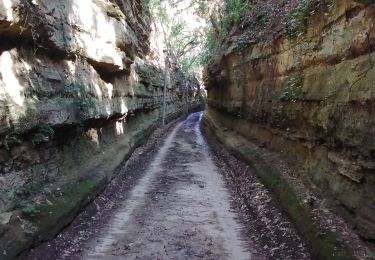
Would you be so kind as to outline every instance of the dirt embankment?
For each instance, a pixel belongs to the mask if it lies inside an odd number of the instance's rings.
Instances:
[[[261,3],[235,26],[205,74],[205,83],[208,93],[207,127],[225,143],[231,136],[241,138],[250,144],[230,147],[237,153],[256,153],[254,147],[260,147],[279,156],[287,164],[294,176],[315,193],[320,194],[325,205],[346,220],[357,234],[371,243],[375,238],[375,187],[374,90],[373,85],[375,73],[375,67],[373,61],[375,41],[375,6],[365,1],[288,1],[268,0]],[[286,177],[278,174],[269,179],[271,187]],[[296,215],[296,222],[301,212],[297,209],[287,209],[291,215]],[[268,159],[260,156],[255,161],[262,161],[267,164]],[[276,193],[280,197],[286,196],[281,191]]]

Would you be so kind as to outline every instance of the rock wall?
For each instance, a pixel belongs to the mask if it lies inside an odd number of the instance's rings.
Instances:
[[[217,56],[205,74],[205,84],[208,91],[208,109],[205,120],[206,126],[213,129],[215,122],[224,125],[226,131],[232,131],[251,141],[259,146],[282,155],[300,179],[311,188],[333,203],[337,211],[350,221],[361,236],[367,239],[375,240],[375,89],[373,84],[375,80],[375,57],[374,53],[375,41],[375,9],[373,1],[334,0],[330,1],[267,1],[257,6],[238,26],[234,28]]]
[[[0,0],[0,249],[1,259],[12,258],[33,245],[56,234],[90,199],[101,191],[109,180],[116,175],[117,169],[138,145],[142,143],[155,127],[160,124],[164,77],[164,54],[163,35],[159,24],[152,20],[147,1],[135,0],[97,0],[85,1],[75,0],[59,1],[37,0]],[[199,104],[199,84],[196,80],[187,78],[172,59],[168,61],[167,119],[171,120],[186,111],[184,88],[188,86],[189,107],[194,110]]]

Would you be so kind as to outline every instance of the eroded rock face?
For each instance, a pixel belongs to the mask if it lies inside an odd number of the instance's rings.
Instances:
[[[137,0],[98,0],[86,1],[76,0],[60,1],[38,0],[0,0],[0,250],[1,258],[12,258],[33,244],[54,234],[93,196],[99,192],[114,175],[118,167],[160,122],[164,79],[164,48],[158,23],[152,22],[150,12],[145,1]],[[192,79],[188,79],[178,67],[170,65],[168,72],[167,120],[182,114],[186,107],[184,93],[188,93],[189,108],[197,108],[199,100],[199,83]],[[186,92],[182,91],[186,85],[190,89]],[[168,64],[177,64],[171,59]]]
[[[340,212],[358,228],[360,235],[369,239],[375,239],[375,124],[374,111],[375,89],[373,85],[375,78],[375,10],[374,5],[363,4],[358,1],[310,1],[315,4],[306,13],[304,28],[292,28],[287,22],[296,12],[300,12],[297,17],[301,17],[300,6],[293,3],[281,6],[279,13],[284,15],[279,21],[281,31],[271,34],[255,24],[250,24],[250,28],[258,37],[246,36],[246,31],[232,35],[215,61],[214,65],[206,73],[206,83],[209,107],[207,117],[214,121],[219,120],[225,115],[228,127],[236,131],[246,138],[283,155],[294,167],[303,180],[337,202]],[[273,22],[271,18],[265,22],[264,28]],[[249,44],[243,45],[243,39],[247,39]],[[264,15],[257,9],[259,15]]]

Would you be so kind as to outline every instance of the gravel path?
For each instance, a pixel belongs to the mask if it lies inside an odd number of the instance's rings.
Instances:
[[[157,131],[147,145],[137,150],[118,176],[99,197],[84,210],[71,225],[52,241],[43,244],[30,252],[26,259],[172,259],[275,259],[280,257],[284,259],[309,259],[304,246],[292,228],[287,230],[294,238],[285,239],[277,234],[286,233],[285,229],[270,232],[266,224],[261,227],[249,224],[248,219],[253,219],[263,225],[254,215],[258,212],[249,213],[238,205],[235,190],[225,176],[229,167],[211,152],[200,131],[200,121],[203,113],[196,113],[191,115],[184,121],[170,127],[168,131]],[[268,239],[264,240],[264,232],[269,232],[268,236],[276,238],[274,243]],[[278,244],[286,246],[280,248],[282,252],[274,254],[274,248]],[[272,205],[273,214],[281,215],[280,211]],[[269,195],[266,200],[273,200]],[[281,216],[283,222],[288,221]],[[275,220],[280,217],[275,215]]]

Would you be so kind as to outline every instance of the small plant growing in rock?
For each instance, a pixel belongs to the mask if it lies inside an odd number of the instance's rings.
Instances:
[[[22,211],[21,209],[23,215],[27,217],[35,217],[39,212],[34,204],[27,204],[27,206],[23,208],[22,207]]]
[[[24,185],[16,190],[15,191],[16,196],[20,197],[21,198],[25,198],[36,193],[40,188],[41,187],[41,183],[37,181],[33,180],[29,182],[28,182]]]
[[[46,124],[41,124],[43,125],[38,126],[32,135],[31,140],[34,145],[37,145],[50,140],[54,135],[54,131],[50,126]]]

